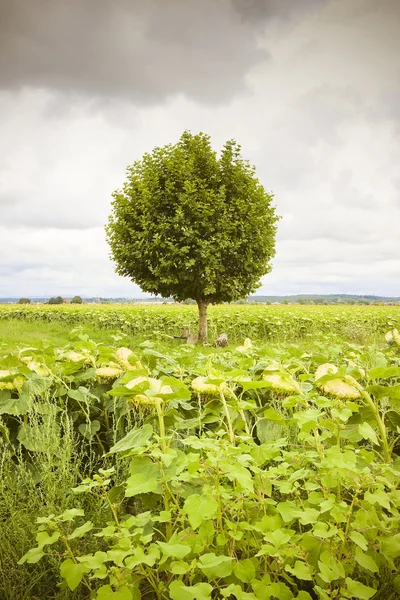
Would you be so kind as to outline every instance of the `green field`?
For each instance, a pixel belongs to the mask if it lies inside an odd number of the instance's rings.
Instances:
[[[0,306],[0,598],[6,600],[82,599],[115,600],[157,599],[176,600],[232,598],[238,600],[335,600],[344,598],[392,600],[400,597],[400,336],[400,310],[394,306],[254,306],[224,305],[210,308],[210,346],[192,346],[173,338],[186,326],[197,327],[195,306]],[[211,343],[221,331],[229,333],[229,348],[214,348]]]
[[[226,332],[232,340],[239,341],[246,337],[267,341],[293,342],[308,336],[335,333],[353,341],[364,341],[384,333],[391,328],[400,328],[400,308],[395,306],[349,306],[253,305],[221,305],[209,307],[209,330],[210,338],[215,338],[220,332]],[[117,330],[128,335],[153,336],[179,335],[184,327],[189,326],[196,330],[198,315],[197,306],[173,305],[32,305],[0,305],[0,322],[20,320],[26,323],[41,323],[62,324],[71,327],[79,325],[108,330]]]

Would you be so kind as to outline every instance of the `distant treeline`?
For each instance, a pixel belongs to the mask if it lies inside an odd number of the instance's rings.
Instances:
[[[234,302],[234,304],[247,304],[252,303],[275,304],[381,304],[400,304],[400,297],[396,297],[369,295],[360,295],[338,294],[325,295],[312,294],[308,295],[271,296],[257,295]],[[94,297],[82,298],[78,296],[63,298],[59,296],[55,298],[43,297],[20,298],[14,297],[0,298],[0,303],[48,303],[52,304],[71,303],[85,303],[94,304],[115,303],[119,304],[138,303],[172,303],[175,301],[171,298],[118,298]],[[195,304],[195,301],[188,299],[183,304]]]
[[[371,295],[354,295],[342,294],[322,295],[312,294],[310,295],[273,296],[251,296],[245,301],[249,303],[276,303],[319,304],[363,304],[386,303],[391,303],[396,304],[400,303],[400,297],[390,297]]]

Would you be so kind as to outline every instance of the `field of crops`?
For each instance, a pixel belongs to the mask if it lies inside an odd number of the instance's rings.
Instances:
[[[227,331],[231,341],[229,348],[195,347],[167,339],[196,320],[196,310],[189,306],[106,306],[16,307],[0,306],[0,323],[35,322],[44,334],[48,322],[65,322],[71,335],[59,347],[43,343],[28,348],[22,339],[16,351],[0,353],[0,598],[6,600],[86,599],[107,600],[200,600],[229,598],[239,600],[394,600],[400,597],[400,358],[399,313],[397,307],[220,306],[210,310],[211,336]],[[112,345],[92,340],[78,326],[91,323],[120,332]],[[127,333],[139,333],[148,338],[127,348]]]
[[[227,332],[230,339],[239,341],[244,338],[286,341],[290,342],[303,337],[333,332],[346,338],[362,341],[367,336],[384,333],[390,328],[400,328],[400,307],[384,306],[331,306],[271,305],[222,305],[209,307],[209,337],[214,338],[221,332]],[[196,328],[198,316],[197,306],[173,305],[31,305],[24,306],[0,304],[0,320],[22,320],[30,322],[64,323],[72,326],[88,324],[110,329],[118,329],[126,333],[153,336],[162,334],[179,335],[184,327],[189,326]]]

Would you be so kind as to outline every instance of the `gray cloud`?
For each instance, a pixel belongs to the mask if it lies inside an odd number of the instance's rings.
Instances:
[[[315,8],[322,7],[326,4],[327,0],[309,0],[301,2],[294,0],[231,0],[233,6],[237,13],[241,15],[244,19],[253,23],[257,26],[262,27],[265,21],[278,21],[295,20],[302,16],[306,13]]]
[[[265,57],[265,52],[258,46],[256,33],[261,31],[267,22],[275,17],[286,18],[298,13],[296,0],[232,0],[171,0],[29,0],[2,0],[0,7],[0,85],[5,89],[20,89],[26,87],[47,88],[65,93],[97,97],[124,97],[139,103],[158,102],[171,95],[182,93],[205,102],[213,103],[228,99],[245,88],[245,76],[251,67]],[[310,8],[323,4],[325,0],[306,0],[302,6]]]
[[[217,150],[226,139],[234,137],[241,143],[244,155],[256,166],[261,182],[275,194],[278,213],[284,217],[279,224],[275,265],[260,291],[267,293],[355,292],[400,295],[400,248],[398,231],[400,219],[399,137],[400,43],[397,18],[400,4],[389,0],[366,0],[295,1],[259,0],[229,4],[229,0],[186,1],[178,19],[162,7],[178,6],[178,0],[160,3],[158,14],[156,0],[136,4],[137,13],[124,13],[126,2],[84,2],[52,0],[45,15],[39,11],[45,0],[26,2],[18,22],[14,8],[23,4],[9,1],[7,44],[0,34],[0,43],[6,43],[8,60],[0,50],[0,71],[4,90],[0,89],[0,295],[58,294],[139,295],[138,287],[114,275],[103,228],[110,210],[111,192],[124,182],[126,166],[156,146],[175,141],[184,129],[208,131]],[[134,15],[141,28],[136,37],[130,35]],[[92,25],[88,28],[88,8],[93,7]],[[68,31],[75,25],[76,37],[71,42]]]

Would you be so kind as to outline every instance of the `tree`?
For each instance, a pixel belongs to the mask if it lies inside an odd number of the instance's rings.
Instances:
[[[31,302],[32,301],[28,298],[21,298],[18,300],[18,304],[30,304]]]
[[[63,304],[63,298],[60,296],[56,297],[51,297],[48,302],[48,304]]]
[[[183,301],[190,298],[196,301],[199,311],[199,341],[207,340],[207,307],[211,304],[236,300],[247,296],[260,286],[260,278],[271,270],[270,260],[275,255],[275,238],[277,217],[272,203],[272,196],[266,192],[255,175],[255,169],[241,157],[239,145],[233,140],[226,142],[218,159],[211,147],[209,136],[203,133],[193,135],[186,130],[176,144],[156,148],[127,169],[127,180],[122,189],[113,193],[112,211],[106,230],[117,274],[128,277],[146,292]]]
[[[83,302],[82,298],[79,296],[74,296],[71,301],[72,304],[82,304]]]

